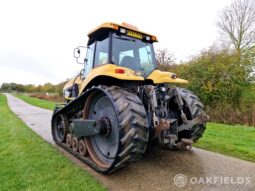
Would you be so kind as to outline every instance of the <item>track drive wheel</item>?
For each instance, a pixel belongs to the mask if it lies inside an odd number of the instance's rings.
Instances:
[[[96,87],[92,87],[93,91],[88,97],[84,107],[83,118],[88,119],[100,120],[101,124],[105,127],[101,134],[85,138],[86,145],[89,155],[95,164],[98,171],[105,172],[110,172],[127,164],[139,160],[145,151],[147,144],[149,135],[148,126],[148,121],[145,109],[141,101],[137,95],[119,87],[113,86],[109,87],[105,86],[100,86]]]

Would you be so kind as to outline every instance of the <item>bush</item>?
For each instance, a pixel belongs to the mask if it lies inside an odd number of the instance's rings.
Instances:
[[[235,56],[225,51],[220,52],[208,51],[209,52],[204,52],[198,57],[194,59],[188,63],[188,67],[179,71],[180,75],[184,77],[190,81],[188,88],[197,93],[202,100],[207,106],[214,107],[218,102],[230,104],[234,106],[238,106],[241,100],[242,94],[245,89],[249,88],[249,82],[246,81],[247,75],[244,67],[239,64]]]
[[[224,50],[219,50],[212,48],[207,51],[202,52],[202,53],[188,62],[183,64],[168,66],[164,65],[160,65],[158,69],[174,72],[181,78],[189,80],[187,87],[189,89],[199,96],[202,101],[205,105],[207,111],[210,116],[212,121],[234,124],[238,124],[255,125],[255,88],[252,88],[254,74],[251,73],[253,63],[251,57],[244,55],[241,61],[236,55],[231,52]]]
[[[28,96],[33,97],[34,97],[39,99],[51,101],[58,102],[63,102],[63,98],[58,95],[59,94],[55,95],[57,94],[53,94],[37,93],[33,93]]]

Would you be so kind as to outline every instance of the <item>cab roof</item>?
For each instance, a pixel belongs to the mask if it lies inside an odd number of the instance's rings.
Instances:
[[[117,32],[120,28],[124,28],[130,30],[147,35],[154,38],[153,42],[158,42],[157,37],[148,33],[146,33],[142,31],[141,31],[135,26],[125,23],[119,24],[111,22],[107,22],[103,23],[94,29],[92,30],[88,33],[88,37],[90,38],[97,34],[98,32],[99,34],[102,30],[109,29],[116,30]]]

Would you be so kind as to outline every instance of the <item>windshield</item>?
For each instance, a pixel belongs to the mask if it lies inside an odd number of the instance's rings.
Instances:
[[[156,63],[154,54],[153,45],[150,43],[141,41],[141,40],[126,36],[113,34],[112,51],[112,62],[117,65],[125,67],[138,71],[142,72],[145,77],[149,75],[156,67]]]

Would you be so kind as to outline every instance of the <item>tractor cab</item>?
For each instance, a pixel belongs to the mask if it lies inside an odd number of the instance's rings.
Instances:
[[[96,68],[106,64],[111,64],[122,67],[128,68],[132,70],[140,76],[147,77],[151,72],[155,70],[156,66],[156,62],[153,44],[157,39],[155,36],[147,34],[143,32],[139,31],[137,27],[124,23],[120,25],[112,23],[104,23],[92,31],[88,34],[89,40],[86,48],[87,50],[86,55],[81,56],[81,52],[84,52],[81,47],[76,48],[74,54],[77,59],[77,62],[85,64],[84,73],[85,78],[93,68]]]
[[[108,85],[125,86],[137,88],[138,85],[145,84],[174,83],[186,83],[188,81],[177,78],[175,74],[168,72],[164,72],[155,69],[157,67],[153,43],[158,41],[156,37],[147,33],[140,31],[137,27],[124,23],[120,24],[110,23],[104,23],[87,34],[89,38],[86,48],[81,46],[74,49],[74,56],[78,63],[84,64],[84,67],[79,75],[67,82],[67,83],[64,87],[65,100],[70,101],[82,94],[86,89],[99,84]]]

